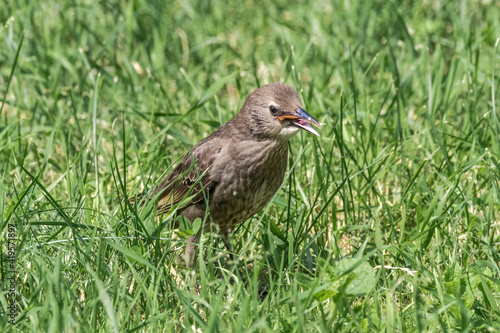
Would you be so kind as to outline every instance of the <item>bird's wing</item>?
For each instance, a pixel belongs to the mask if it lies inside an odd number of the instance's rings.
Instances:
[[[154,192],[154,195],[160,193],[157,211],[160,214],[167,212],[172,206],[179,203],[188,195],[194,195],[190,201],[184,203],[182,208],[188,205],[202,201],[205,197],[210,195],[219,181],[218,176],[213,172],[210,169],[214,162],[218,158],[222,142],[219,140],[213,140],[208,144],[200,144],[194,147],[192,152],[186,154],[182,161],[163,181]]]

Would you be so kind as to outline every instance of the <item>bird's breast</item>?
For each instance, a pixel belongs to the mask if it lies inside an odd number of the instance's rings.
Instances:
[[[232,228],[236,224],[242,222],[257,213],[271,198],[281,186],[286,169],[287,161],[287,143],[274,141],[257,143],[250,141],[246,144],[229,147],[226,153],[227,158],[224,162],[223,172],[220,176],[220,181],[215,192],[210,201],[210,209],[213,220],[222,229]]]

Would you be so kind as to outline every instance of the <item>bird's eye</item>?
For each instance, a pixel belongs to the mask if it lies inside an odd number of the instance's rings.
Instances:
[[[277,108],[273,105],[269,106],[269,109],[271,113],[275,115],[275,114],[279,113],[278,112]]]

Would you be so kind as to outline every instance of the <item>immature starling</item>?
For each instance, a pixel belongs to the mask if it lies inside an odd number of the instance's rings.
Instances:
[[[209,214],[205,226],[205,230],[210,229],[210,223],[214,223],[221,234],[225,244],[229,247],[228,236],[234,226],[246,220],[262,209],[280,187],[283,181],[287,164],[288,140],[301,129],[320,136],[309,124],[321,125],[303,109],[300,98],[293,88],[283,83],[272,83],[261,87],[250,94],[238,114],[228,122],[194,146],[181,162],[164,180],[155,190],[153,196],[160,193],[157,213],[166,213],[173,205],[182,201],[189,192],[195,197],[178,210],[178,214],[192,221],[205,216],[208,201]],[[189,266],[192,262],[195,252],[195,246],[201,231],[190,237],[185,252],[185,259]]]

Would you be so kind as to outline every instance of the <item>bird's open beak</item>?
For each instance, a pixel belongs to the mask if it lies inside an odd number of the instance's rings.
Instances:
[[[310,124],[320,127],[320,123],[311,116],[303,109],[299,107],[292,113],[287,113],[277,118],[281,122],[286,119],[291,120],[291,124],[296,127],[303,129],[319,137],[319,134]]]

